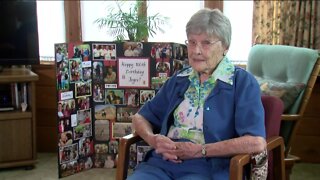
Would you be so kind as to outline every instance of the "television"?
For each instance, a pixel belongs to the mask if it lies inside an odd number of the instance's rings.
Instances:
[[[12,65],[30,65],[39,64],[40,61],[39,56],[39,48],[37,18],[37,6],[35,0],[0,0],[0,15],[1,19],[0,38],[0,66],[5,67],[9,67]]]

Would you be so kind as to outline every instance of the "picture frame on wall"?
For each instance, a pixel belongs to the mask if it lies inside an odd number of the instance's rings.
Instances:
[[[168,77],[152,77],[151,80],[151,89],[153,89],[157,91],[161,88],[164,83],[170,78]]]
[[[126,57],[134,57],[143,56],[143,43],[139,42],[124,42],[123,44],[124,54],[122,54]]]
[[[129,122],[131,123],[132,121],[132,117],[130,116],[132,116],[138,112],[139,108],[133,107],[120,107],[118,108],[117,109],[117,118],[116,122]]]
[[[140,104],[145,104],[146,102],[151,100],[155,95],[155,90],[140,90]]]
[[[92,88],[91,81],[87,81],[89,82],[79,82],[75,84],[75,94],[76,98],[82,97],[85,96],[91,96],[92,94]]]
[[[92,46],[93,51],[92,56],[93,60],[108,61],[116,61],[117,54],[116,56],[116,54],[117,48],[115,43],[93,43]]]
[[[79,82],[82,80],[82,62],[80,58],[71,58],[73,59],[69,59],[69,72],[70,78],[69,76],[70,83],[74,83]]]
[[[92,136],[92,124],[90,123],[88,124],[80,124],[73,128],[73,137],[74,135],[73,139],[75,140],[79,140],[81,138]]]
[[[96,105],[94,111],[95,111],[94,116],[96,120],[109,120],[113,122],[115,121],[116,117],[116,107],[113,105],[108,104],[106,105]]]
[[[100,141],[106,141],[110,140],[110,121],[108,120],[96,120],[95,123],[95,140]]]
[[[83,110],[78,110],[77,113],[77,124],[87,124],[92,122],[91,112],[91,108]]]
[[[118,58],[118,87],[121,88],[149,88],[150,86],[150,62],[149,58]]]
[[[122,105],[124,105],[124,90],[122,89],[106,89],[105,96],[105,104]]]
[[[137,89],[125,89],[125,104],[129,107],[139,107],[139,90]]]
[[[76,144],[72,144],[72,145],[61,147],[59,148],[59,152],[60,164],[66,163],[72,161],[77,160],[79,158],[78,153],[78,145]]]
[[[112,126],[112,138],[114,139],[118,139],[124,136],[128,135],[132,133],[132,123],[114,123]]]

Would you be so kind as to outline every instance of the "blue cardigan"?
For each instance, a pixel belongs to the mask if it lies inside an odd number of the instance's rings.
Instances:
[[[245,135],[260,136],[265,138],[264,111],[263,106],[261,101],[260,88],[255,78],[248,72],[238,67],[235,67],[232,85],[224,82],[218,79],[215,87],[206,100],[204,105],[203,126],[203,131],[206,144],[207,143],[213,143]],[[168,79],[154,98],[148,102],[139,110],[139,114],[148,120],[153,126],[154,131],[163,135],[166,135],[170,126],[173,122],[173,112],[178,105],[183,101],[184,93],[188,88],[190,83],[188,76],[179,76],[175,75]],[[230,157],[215,157],[211,158],[207,158],[211,161],[212,169],[212,179],[224,179],[229,177],[229,171]]]

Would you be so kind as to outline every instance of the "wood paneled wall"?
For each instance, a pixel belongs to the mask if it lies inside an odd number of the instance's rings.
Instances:
[[[305,111],[304,115],[298,128],[297,133],[292,143],[292,147],[291,154],[295,155],[301,158],[302,163],[303,162],[320,163],[320,130],[319,132],[320,126],[320,76],[318,76],[316,83],[315,83],[311,97]]]
[[[52,65],[37,65],[32,67],[33,71],[39,76],[39,80],[36,83],[36,117],[37,147],[37,152],[57,152],[58,133],[57,128],[57,110],[56,82],[55,67],[52,63]]]

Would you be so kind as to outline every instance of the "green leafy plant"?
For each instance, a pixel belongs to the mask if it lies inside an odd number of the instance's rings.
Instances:
[[[159,31],[164,33],[164,29],[161,27],[168,24],[169,18],[163,16],[158,13],[154,15],[150,16],[146,16],[139,12],[140,8],[142,7],[145,2],[141,1],[137,1],[131,5],[128,11],[123,10],[124,4],[127,1],[115,1],[116,5],[116,8],[112,7],[109,8],[107,16],[96,19],[94,22],[98,24],[99,28],[107,27],[110,34],[112,36],[118,41],[124,41],[127,36],[130,41],[142,41],[146,39],[150,36],[152,37]]]

